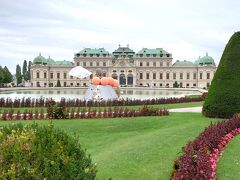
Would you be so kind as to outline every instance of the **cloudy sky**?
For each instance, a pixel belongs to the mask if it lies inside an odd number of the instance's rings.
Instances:
[[[111,52],[117,48],[120,43],[123,46],[129,45],[136,52],[144,47],[151,48],[162,47],[169,52],[173,54],[173,61],[180,60],[189,60],[193,61],[200,56],[204,56],[207,51],[218,63],[225,45],[232,34],[240,29],[240,1],[234,0],[145,0],[42,0],[38,1],[32,0],[0,0],[0,66],[8,66],[12,73],[15,73],[15,68],[17,64],[22,64],[24,59],[28,60],[32,60],[40,53],[46,57],[50,56],[56,60],[62,60],[64,59],[72,61],[74,53],[79,51],[86,47],[96,48],[103,47]]]

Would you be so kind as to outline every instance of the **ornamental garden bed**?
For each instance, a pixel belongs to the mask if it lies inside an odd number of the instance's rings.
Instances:
[[[217,161],[221,152],[229,141],[236,135],[240,133],[240,118],[239,114],[235,114],[231,119],[216,123],[212,124],[208,127],[194,140],[188,143],[184,149],[183,155],[178,159],[174,163],[174,171],[171,178],[175,180],[182,179],[216,179],[216,167]]]

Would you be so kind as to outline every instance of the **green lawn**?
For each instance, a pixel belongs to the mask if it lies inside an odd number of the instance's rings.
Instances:
[[[202,130],[212,122],[216,122],[218,119],[211,119],[203,117],[200,113],[171,113],[171,116],[159,117],[147,117],[127,118],[105,119],[77,120],[57,120],[53,121],[56,127],[60,128],[71,134],[76,133],[79,137],[81,143],[84,148],[87,148],[88,152],[92,155],[93,161],[97,163],[98,171],[97,175],[98,179],[103,180],[107,179],[111,177],[115,180],[128,180],[136,179],[143,180],[168,179],[172,171],[173,160],[180,155],[182,147],[190,140],[194,139]],[[0,125],[5,125],[13,122],[0,121]],[[48,121],[36,121],[47,125]],[[32,123],[32,121],[20,121],[24,123]]]
[[[172,109],[177,108],[194,107],[202,106],[203,104],[203,102],[191,102],[189,103],[184,103],[168,104],[154,105],[150,105],[153,107],[160,108]],[[46,108],[12,108],[13,109],[14,109],[16,113],[18,110],[22,112],[24,112],[26,110],[31,110],[35,111],[35,109],[39,109],[39,111],[42,109],[44,109],[44,112],[46,112]],[[130,109],[138,109],[142,106],[122,106],[123,108],[127,108],[126,107]],[[12,109],[10,108],[1,108],[0,106],[0,110],[7,110]],[[102,109],[102,107],[98,108],[97,106],[97,109]]]
[[[220,180],[238,180],[240,176],[240,137],[239,135],[235,137],[231,140],[225,149],[217,164],[217,179]]]

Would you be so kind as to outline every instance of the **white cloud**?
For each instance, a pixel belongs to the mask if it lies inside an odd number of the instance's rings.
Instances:
[[[151,48],[162,47],[173,54],[174,60],[181,59],[194,60],[199,56],[203,56],[207,51],[218,63],[225,45],[233,32],[239,29],[238,24],[240,17],[238,10],[240,2],[236,1],[215,0],[209,1],[205,0],[187,1],[169,0],[170,1],[157,0],[120,0],[80,0],[82,1],[74,0],[65,1],[57,0],[44,0],[40,1],[24,0],[0,1],[0,65],[8,65],[14,73],[16,64],[22,64],[23,59],[32,60],[41,51],[43,55],[52,57],[56,59],[63,59],[72,60],[74,53],[80,50],[84,47],[104,47],[111,52],[120,44],[124,46],[128,44],[136,51],[144,47]]]

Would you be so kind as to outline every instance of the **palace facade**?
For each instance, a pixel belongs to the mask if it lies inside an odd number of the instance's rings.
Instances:
[[[126,86],[133,87],[137,86],[158,87],[177,87],[175,86],[190,88],[206,88],[210,85],[216,70],[216,65],[213,58],[207,54],[203,57],[199,58],[193,62],[184,60],[184,61],[177,60],[174,64],[173,61],[172,54],[166,51],[162,48],[150,49],[144,48],[136,53],[128,47],[120,47],[113,52],[111,54],[103,48],[94,49],[86,48],[75,54],[73,60],[75,61],[55,61],[49,57],[50,58],[44,58],[40,53],[33,61],[31,68],[31,85],[34,87],[52,87],[57,85],[57,81],[59,80],[61,85],[66,87],[71,86],[88,86],[91,81],[92,76],[84,79],[79,79],[68,75],[68,73],[74,66],[81,66],[89,70],[94,74],[100,69],[102,70],[104,76],[111,76],[115,79],[119,80],[121,86]]]

